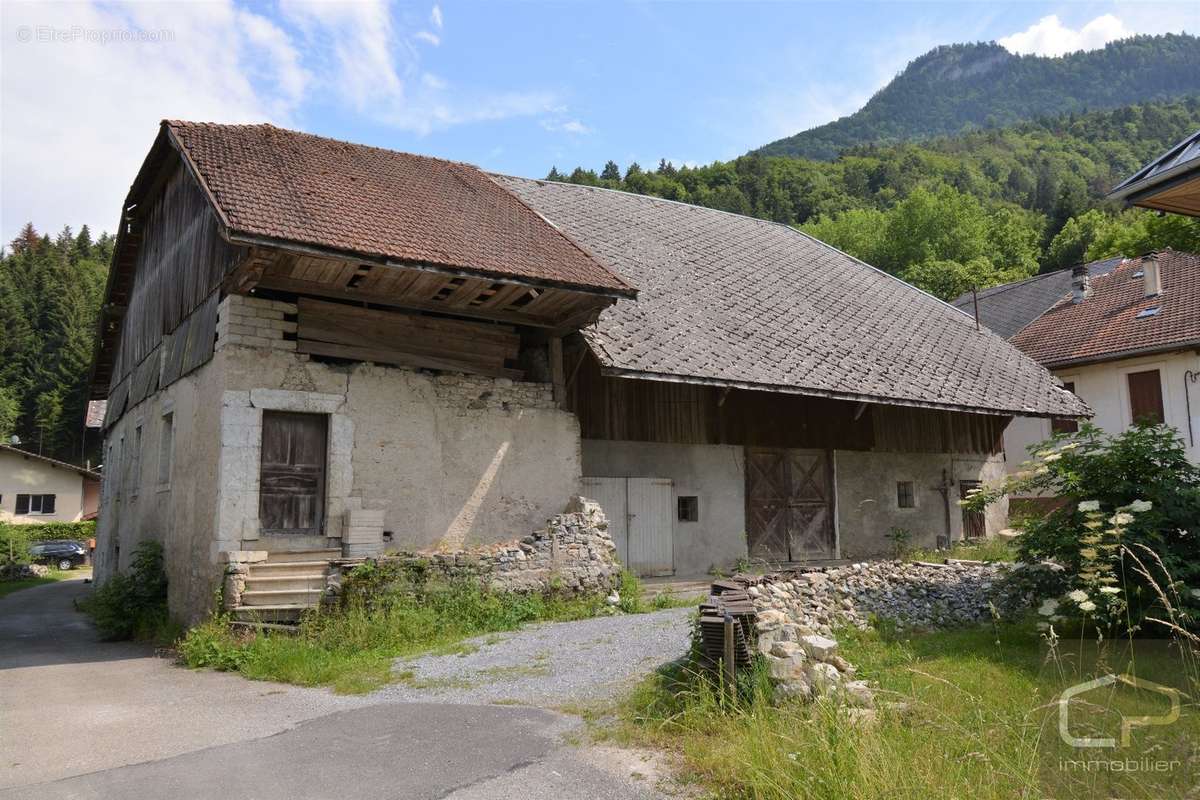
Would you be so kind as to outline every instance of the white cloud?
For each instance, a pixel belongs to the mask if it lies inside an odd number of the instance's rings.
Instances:
[[[1032,54],[1044,56],[1057,56],[1081,50],[1091,50],[1101,48],[1109,42],[1131,36],[1135,33],[1123,21],[1111,14],[1104,14],[1088,22],[1079,29],[1073,29],[1063,24],[1057,15],[1050,15],[1042,18],[1025,30],[1000,39],[999,44],[1015,54]]]
[[[563,119],[555,117],[540,120],[540,125],[546,130],[552,132],[563,132],[576,135],[583,135],[592,133],[592,129],[577,119]],[[559,112],[566,110],[561,107],[552,110]]]
[[[87,3],[6,4],[0,42],[0,100],[3,104],[0,163],[4,178],[0,192],[0,235],[6,243],[27,220],[42,228],[87,224],[96,232],[116,229],[121,202],[164,117],[232,122],[289,121],[312,80],[287,36],[268,19],[225,2],[199,4],[136,4],[120,7]]]
[[[417,33],[401,31],[386,0],[334,3],[281,0],[275,18],[229,0],[194,3],[111,3],[83,1],[58,3],[6,2],[0,32],[0,136],[0,242],[7,242],[27,220],[47,229],[87,223],[94,231],[114,230],[122,201],[164,117],[233,123],[266,122],[295,127],[308,103],[322,101],[405,131],[423,134],[449,126],[515,117],[552,115],[559,102],[547,91],[497,91],[456,85],[422,68]],[[442,30],[441,10],[436,5],[430,17],[435,29]]]
[[[436,47],[436,46],[440,45],[440,38],[435,34],[428,31],[421,31],[415,34],[415,38],[426,42]]]

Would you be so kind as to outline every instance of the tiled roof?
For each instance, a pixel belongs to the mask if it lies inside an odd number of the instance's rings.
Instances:
[[[1200,255],[1166,250],[1157,254],[1161,278],[1162,294],[1146,298],[1143,278],[1135,274],[1142,270],[1142,259],[1131,259],[1107,275],[1091,280],[1091,295],[1076,304],[1066,297],[1014,337],[1012,343],[1047,367],[1106,360],[1141,353],[1157,352],[1179,347],[1190,347],[1200,343]],[[1158,313],[1140,317],[1139,313],[1157,307]]]
[[[497,277],[508,277],[628,296],[635,294],[630,287],[474,166],[339,141],[264,125],[227,125],[166,121],[167,126],[202,179],[230,232],[353,253],[366,257],[429,264]]]
[[[1200,169],[1200,131],[1197,131],[1172,147],[1162,155],[1145,165],[1135,173],[1112,189],[1108,197],[1119,199],[1141,192],[1180,174]]]
[[[871,401],[1011,414],[1068,416],[1091,414],[1085,403],[1058,387],[1049,373],[992,332],[976,330],[973,321],[949,305],[785,225],[639,195],[580,186],[497,176],[498,180],[613,269],[640,287],[637,303],[620,302],[603,312],[596,327],[583,330],[589,344],[608,374],[634,374]]]
[[[1044,313],[1069,292],[1071,285],[1071,269],[1065,269],[1034,276],[1024,280],[988,288],[977,293],[980,323],[1002,337],[1010,339],[1020,330]],[[1089,273],[1093,278],[1111,272],[1123,259],[1118,257],[1088,263]],[[969,292],[951,301],[953,305],[974,318],[974,300]]]
[[[102,479],[100,474],[82,467],[45,456],[23,450],[17,447],[4,444],[0,444],[0,453],[6,452],[27,459],[47,464],[53,467],[64,469],[75,472],[85,478],[96,480]]]

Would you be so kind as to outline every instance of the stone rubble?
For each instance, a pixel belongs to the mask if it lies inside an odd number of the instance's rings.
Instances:
[[[994,609],[1003,615],[1027,600],[1001,588],[1000,579],[1014,569],[1013,565],[952,561],[944,565],[886,561],[880,561],[799,572],[790,571],[759,576],[739,575],[734,580],[745,585],[755,607],[756,650],[765,660],[774,688],[774,702],[779,703],[830,696],[864,716],[876,706],[873,692],[867,681],[855,680],[855,668],[838,653],[838,642],[832,638],[833,629],[847,625],[866,630],[872,618],[889,619],[899,628],[930,629],[977,623],[990,619]]]
[[[492,591],[533,592],[553,591],[568,597],[611,593],[619,585],[621,569],[615,545],[608,532],[608,522],[599,504],[581,497],[572,498],[565,512],[550,519],[545,527],[521,539],[457,551],[411,552],[389,553],[379,560],[402,559],[422,564],[433,573],[449,578],[477,578]]]

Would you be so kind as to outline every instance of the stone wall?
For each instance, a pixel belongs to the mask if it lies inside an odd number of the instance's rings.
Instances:
[[[854,679],[856,669],[837,653],[838,643],[832,637],[835,628],[850,626],[866,629],[872,616],[893,621],[899,627],[930,629],[977,623],[990,619],[994,609],[1003,615],[1022,607],[1029,599],[1012,591],[1000,580],[1021,566],[954,561],[943,565],[884,561],[802,571],[790,571],[759,576],[738,575],[734,580],[745,589],[755,608],[753,639],[757,652],[765,659],[779,702],[833,694],[851,706],[870,708],[874,703],[869,683]]]
[[[619,584],[621,567],[617,560],[615,546],[608,532],[608,522],[599,504],[576,496],[564,512],[550,519],[544,527],[521,539],[453,551],[399,552],[386,554],[379,561],[395,560],[422,567],[435,575],[450,579],[477,579],[492,591],[537,592],[555,591],[566,596],[590,595],[609,592]]]

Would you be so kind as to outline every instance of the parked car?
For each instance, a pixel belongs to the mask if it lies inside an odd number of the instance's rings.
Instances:
[[[86,562],[87,556],[87,549],[79,542],[71,540],[56,540],[33,543],[30,547],[31,559],[36,562],[51,564],[61,570],[69,570]]]

